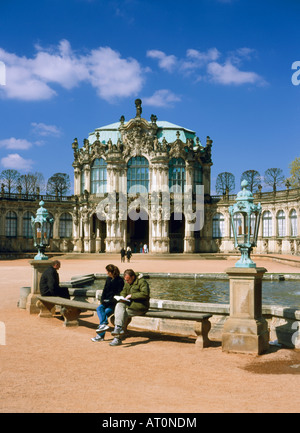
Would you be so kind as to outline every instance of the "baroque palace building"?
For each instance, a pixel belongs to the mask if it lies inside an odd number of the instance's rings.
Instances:
[[[149,122],[142,117],[141,99],[136,99],[136,116],[126,122],[123,115],[118,122],[95,129],[80,148],[76,138],[72,144],[74,155],[74,195],[67,197],[22,194],[22,190],[9,195],[2,186],[0,197],[0,253],[22,253],[34,251],[30,216],[35,216],[41,198],[54,222],[50,251],[84,253],[119,252],[122,247],[130,246],[133,252],[139,252],[142,245],[147,244],[150,253],[229,253],[234,251],[234,242],[228,207],[235,203],[235,195],[211,196],[212,141],[208,135],[204,147],[194,131],[165,121],[158,121],[156,115],[151,115]],[[260,191],[254,195],[254,202],[262,204],[262,214],[257,246],[254,252],[265,253],[300,254],[300,190],[287,187],[284,191],[264,192]],[[238,216],[234,222],[239,230],[241,222]]]

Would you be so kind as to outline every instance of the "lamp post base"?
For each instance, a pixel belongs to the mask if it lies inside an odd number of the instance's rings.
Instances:
[[[267,321],[262,317],[262,281],[263,275],[267,270],[264,268],[241,268],[236,267],[225,270],[229,276],[230,288],[230,317],[225,321],[222,337],[222,350],[229,352],[250,353],[259,355],[267,350],[269,346],[269,333]]]
[[[40,312],[36,305],[37,299],[37,295],[40,294],[39,285],[41,276],[44,271],[52,264],[52,260],[45,261],[47,260],[34,260],[36,259],[28,261],[32,267],[32,278],[31,293],[27,296],[26,310],[31,314],[36,314]]]
[[[267,322],[265,319],[260,320],[250,319],[229,318],[225,323],[222,338],[222,349],[223,351],[239,353],[249,353],[258,355],[267,351],[269,346],[269,332]]]

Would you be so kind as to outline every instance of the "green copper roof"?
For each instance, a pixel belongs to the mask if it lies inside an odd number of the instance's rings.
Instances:
[[[186,142],[187,138],[195,138],[196,135],[194,131],[188,129],[178,125],[171,123],[167,121],[157,121],[156,123],[158,127],[157,136],[160,142],[164,138],[169,142],[174,142],[177,138],[177,131],[179,131],[179,138],[184,142]],[[118,129],[120,126],[120,122],[116,122],[99,128],[96,128],[94,132],[89,134],[88,138],[91,145],[96,139],[96,133],[99,132],[100,136],[100,140],[102,143],[106,143],[110,138],[114,144],[117,143],[118,139],[122,137]]]

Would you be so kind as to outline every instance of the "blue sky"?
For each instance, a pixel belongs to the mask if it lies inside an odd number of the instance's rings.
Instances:
[[[40,0],[0,0],[0,60],[5,67],[5,86],[0,72],[0,170],[14,167],[22,173],[40,171],[46,180],[56,172],[68,173],[73,183],[73,161],[72,140],[77,137],[80,145],[95,128],[118,121],[123,114],[127,120],[135,116],[134,99],[141,98],[143,102],[143,117],[149,120],[152,113],[160,119],[195,130],[203,145],[208,134],[213,141],[212,194],[217,175],[224,171],[232,172],[236,179],[236,192],[239,188],[242,171],[256,169],[262,176],[268,168],[279,167],[288,176],[290,163],[300,155],[300,87],[292,84],[292,64],[300,60],[300,1],[251,0]]]

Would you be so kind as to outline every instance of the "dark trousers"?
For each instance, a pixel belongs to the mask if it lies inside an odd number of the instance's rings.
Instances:
[[[59,289],[56,295],[57,296],[68,299],[70,299],[70,297],[69,292],[67,287],[59,287]]]

